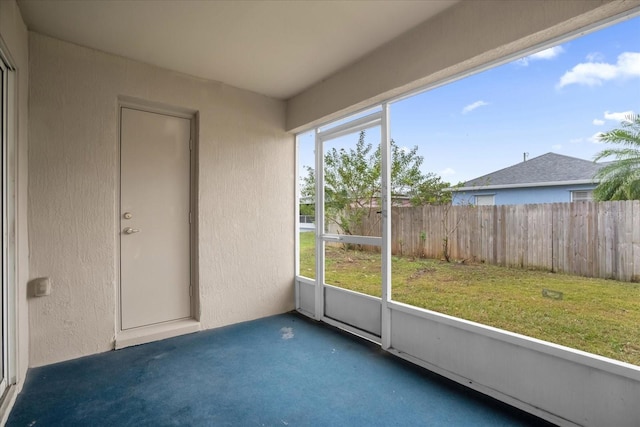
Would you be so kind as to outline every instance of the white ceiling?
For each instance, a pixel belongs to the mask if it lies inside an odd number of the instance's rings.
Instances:
[[[459,0],[393,1],[371,1],[353,0],[313,1],[307,0],[279,1],[264,0],[260,1],[130,0],[17,0],[23,17],[29,29],[49,36],[195,76],[221,82],[278,98],[287,99],[327,77],[413,27],[454,4]]]

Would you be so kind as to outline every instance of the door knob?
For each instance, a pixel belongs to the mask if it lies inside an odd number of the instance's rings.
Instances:
[[[141,230],[138,229],[135,229],[130,227],[128,227],[123,230],[125,234],[130,234],[137,233]]]

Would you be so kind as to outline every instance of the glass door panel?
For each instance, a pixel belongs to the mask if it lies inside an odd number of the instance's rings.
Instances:
[[[0,388],[0,396],[3,394],[7,385],[8,351],[8,312],[7,299],[8,295],[7,264],[8,260],[7,251],[8,247],[7,224],[7,182],[6,178],[7,158],[7,143],[8,135],[7,131],[8,125],[8,96],[7,92],[8,88],[8,71],[0,59],[0,156],[1,160],[0,165],[0,204],[2,237],[1,254],[1,281],[0,304],[1,309],[0,322],[1,339]]]
[[[331,285],[377,297],[381,296],[382,268],[380,247],[382,234],[381,195],[381,127],[377,125],[366,129],[357,130],[323,142],[323,159],[324,233],[325,283]]]
[[[311,279],[315,279],[316,275],[316,251],[315,253],[316,222],[315,167],[315,132],[310,131],[298,135],[297,138],[298,212],[298,268],[297,275]]]
[[[381,178],[380,125],[371,128],[326,141],[323,145],[324,201],[325,234],[376,237],[382,237],[381,194]],[[362,249],[361,245],[348,245],[344,248],[351,250]]]
[[[381,297],[382,269],[382,264],[380,248],[375,246],[360,250],[352,249],[346,249],[342,243],[327,242],[325,245],[325,283],[334,286],[353,291],[377,297]]]

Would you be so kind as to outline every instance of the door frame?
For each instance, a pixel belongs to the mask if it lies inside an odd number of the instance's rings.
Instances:
[[[344,122],[340,120],[315,129],[315,159],[316,229],[315,258],[316,262],[314,302],[314,319],[344,328],[373,341],[381,343],[383,349],[390,348],[390,313],[389,304],[391,300],[391,248],[389,243],[391,234],[391,175],[389,161],[390,154],[389,113],[388,103],[385,102],[371,107],[361,112],[346,118]],[[361,131],[380,127],[381,172],[380,170],[382,231],[380,237],[332,234],[325,231],[325,199],[324,188],[325,184],[324,157],[325,142],[348,135],[355,135]],[[338,242],[379,246],[381,250],[381,298],[374,297],[343,289],[325,283],[325,242]],[[341,295],[337,298],[332,298],[333,303],[328,301],[327,295]],[[334,318],[328,315],[333,308]],[[340,300],[349,302],[344,306]],[[299,235],[298,229],[295,236]]]
[[[172,106],[125,96],[119,96],[117,106],[117,139],[116,143],[117,153],[117,165],[115,173],[117,191],[114,212],[115,237],[117,252],[115,263],[116,277],[115,291],[116,295],[115,322],[115,341],[114,345],[116,349],[192,332],[200,329],[199,319],[200,315],[198,261],[198,243],[199,239],[198,226],[198,147],[198,112],[190,109]],[[191,314],[190,318],[124,330],[121,323],[121,231],[122,227],[121,220],[121,126],[123,108],[128,108],[145,112],[165,115],[190,120],[190,126],[190,210],[191,214],[190,223],[190,266],[191,288]]]

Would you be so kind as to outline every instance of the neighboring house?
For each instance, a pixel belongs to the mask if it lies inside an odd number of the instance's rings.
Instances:
[[[593,199],[593,191],[599,182],[594,179],[595,173],[606,163],[595,163],[591,161],[553,153],[548,153],[520,163],[465,182],[461,187],[453,189],[453,204],[496,205],[563,202],[586,201]]]

